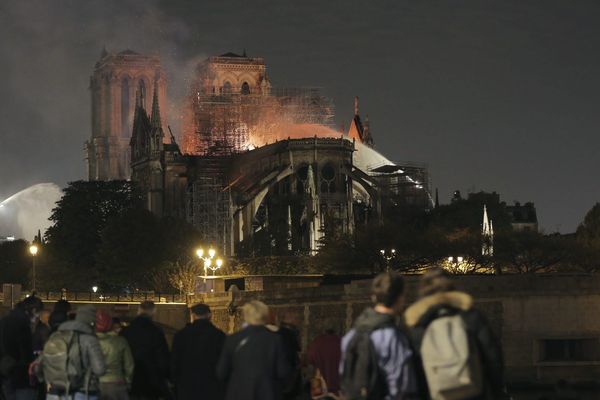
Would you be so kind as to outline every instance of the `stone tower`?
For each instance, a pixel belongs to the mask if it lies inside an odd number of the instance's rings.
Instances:
[[[130,143],[136,100],[136,91],[139,91],[139,99],[141,107],[150,107],[155,83],[157,87],[159,104],[166,104],[166,80],[158,57],[141,55],[129,49],[115,54],[103,50],[100,60],[96,64],[90,80],[90,88],[92,104],[92,135],[85,145],[86,149],[88,176],[88,180],[130,179]],[[161,124],[166,127],[166,116],[164,108],[161,112]]]

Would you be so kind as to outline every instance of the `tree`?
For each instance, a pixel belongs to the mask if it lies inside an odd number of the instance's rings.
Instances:
[[[579,226],[576,233],[577,237],[581,240],[588,241],[600,240],[600,203],[596,203],[588,212],[584,218],[583,222]]]
[[[64,273],[76,275],[96,277],[95,264],[95,253],[101,241],[100,235],[110,218],[119,215],[127,210],[141,208],[141,197],[131,182],[125,181],[78,181],[70,183],[64,190],[64,194],[53,210],[50,220],[53,224],[46,232],[45,237],[49,266],[55,271],[45,271],[49,274],[56,273],[60,276]],[[65,281],[78,282],[65,275]]]
[[[32,260],[29,251],[29,244],[23,240],[17,240],[0,243],[0,283],[11,283],[20,284],[24,286],[28,284],[30,280],[30,272],[32,268]]]

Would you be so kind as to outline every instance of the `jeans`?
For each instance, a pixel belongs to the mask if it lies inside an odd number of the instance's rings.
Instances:
[[[104,383],[100,382],[100,400],[129,400],[129,397],[127,385],[124,383]]]
[[[73,394],[75,395],[69,395],[69,396],[49,394],[46,395],[46,400],[98,400],[98,398],[97,394],[90,395],[86,395],[86,394],[81,392],[77,392]]]

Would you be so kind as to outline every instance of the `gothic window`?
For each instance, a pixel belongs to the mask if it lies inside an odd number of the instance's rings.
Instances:
[[[140,79],[139,84],[139,94],[141,101],[141,107],[146,108],[145,100],[146,98],[146,87],[144,81]]]
[[[250,93],[250,88],[248,83],[246,82],[244,82],[241,87],[241,94],[244,95],[249,95]]]
[[[131,133],[129,126],[129,115],[130,107],[129,103],[130,99],[129,94],[129,83],[127,78],[123,78],[121,85],[121,133],[122,137],[129,137]]]
[[[334,193],[336,190],[335,179],[336,173],[335,175],[335,170],[332,164],[328,163],[321,170],[321,193]]]
[[[223,94],[231,94],[232,90],[231,82],[225,81],[223,85],[223,89],[222,90]]]
[[[296,192],[299,193],[303,193],[305,188],[306,181],[308,176],[308,166],[307,164],[303,164],[297,171],[296,176],[297,174],[297,185]]]

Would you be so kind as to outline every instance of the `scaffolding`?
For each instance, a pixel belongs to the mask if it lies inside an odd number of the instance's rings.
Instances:
[[[243,152],[286,137],[286,126],[293,124],[318,124],[334,128],[334,107],[332,101],[321,94],[319,88],[272,88],[268,94],[251,94],[235,93],[205,94],[198,92],[192,102],[193,138],[186,138],[186,150],[191,153],[201,155],[228,155]]]
[[[201,234],[205,243],[215,247],[222,255],[231,255],[231,232],[232,226],[231,195],[230,190],[226,188],[223,172],[223,165],[227,158],[219,158],[208,157],[203,159],[198,169],[198,173],[189,187],[188,220]]]

